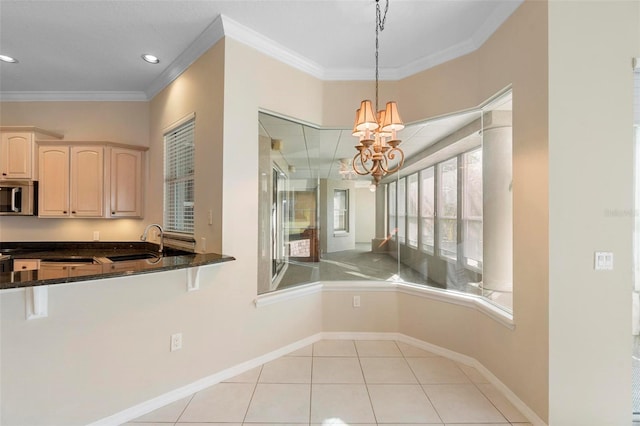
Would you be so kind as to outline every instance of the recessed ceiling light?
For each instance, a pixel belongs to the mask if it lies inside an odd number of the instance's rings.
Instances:
[[[0,61],[6,62],[9,63],[17,63],[18,61],[18,60],[12,57],[5,55],[0,55]]]
[[[143,54],[142,57],[145,61],[149,63],[156,64],[160,62],[160,61],[156,56],[149,54]]]

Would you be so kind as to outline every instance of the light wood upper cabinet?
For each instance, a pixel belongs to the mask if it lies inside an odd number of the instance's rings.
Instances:
[[[0,180],[37,180],[38,176],[37,157],[37,153],[36,144],[39,139],[46,139],[51,140],[62,139],[63,136],[56,133],[30,126],[2,126],[0,129]]]
[[[103,202],[104,186],[104,148],[93,146],[88,147],[82,146],[72,146],[70,156],[71,163],[70,178],[70,207],[71,215],[77,217],[100,217],[104,216]]]
[[[69,180],[70,160],[69,156],[70,148],[67,146],[41,146],[39,149],[39,191],[38,196],[39,200],[39,216],[44,217],[69,217]]]
[[[4,180],[15,179],[32,179],[33,149],[33,135],[30,133],[4,133],[3,131],[0,142],[0,179]]]
[[[103,205],[104,183],[104,146],[66,146],[52,145],[39,147],[39,172],[40,176],[39,191],[39,217],[104,217]]]
[[[109,196],[110,207],[109,212],[111,217],[142,217],[143,194],[143,151],[117,147],[112,147],[110,154],[110,198]]]
[[[49,141],[39,144],[38,151],[39,175],[39,217],[107,218],[134,217],[143,217],[143,188],[144,152],[146,148],[107,142],[62,143]]]

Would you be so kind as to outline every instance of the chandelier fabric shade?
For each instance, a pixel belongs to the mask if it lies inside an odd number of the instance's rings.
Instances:
[[[384,16],[380,10],[379,0],[376,0],[376,18],[375,85],[376,104],[374,110],[371,100],[363,100],[357,110],[352,135],[359,139],[359,143],[354,147],[358,151],[353,160],[353,169],[359,175],[371,175],[373,179],[373,184],[377,185],[384,176],[398,171],[404,163],[404,152],[397,146],[402,142],[396,137],[396,133],[405,127],[398,111],[397,103],[393,101],[387,102],[386,107],[380,110],[378,106],[378,33],[383,30],[390,0],[386,0]],[[392,162],[398,157],[398,162],[392,167]]]

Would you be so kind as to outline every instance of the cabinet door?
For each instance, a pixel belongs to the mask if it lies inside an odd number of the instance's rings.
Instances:
[[[40,265],[39,259],[14,259],[13,270],[16,271],[22,271],[35,270],[39,269]]]
[[[70,198],[71,202],[71,215],[77,217],[100,217],[104,216],[103,203],[104,169],[103,147],[91,147],[75,146],[71,148]]]
[[[111,148],[110,175],[110,213],[111,217],[142,217],[142,152],[123,148]]]
[[[51,264],[42,263],[38,271],[38,279],[50,279],[65,278],[69,276],[69,265]]]
[[[33,176],[32,172],[33,144],[33,137],[32,133],[8,133],[2,133],[0,140],[0,180],[19,179],[31,179]]]
[[[39,216],[44,217],[65,217],[69,216],[69,146],[41,146],[39,150],[39,209]]]
[[[103,265],[99,264],[77,264],[75,265],[71,265],[69,269],[69,277],[88,275],[96,275],[101,274],[103,269]]]

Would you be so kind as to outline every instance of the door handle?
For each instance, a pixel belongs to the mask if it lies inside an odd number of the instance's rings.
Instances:
[[[16,198],[19,191],[20,193],[20,188],[12,188],[11,195],[11,210],[14,212],[19,212],[19,208],[16,205]]]

